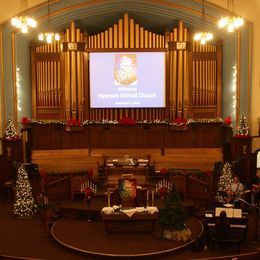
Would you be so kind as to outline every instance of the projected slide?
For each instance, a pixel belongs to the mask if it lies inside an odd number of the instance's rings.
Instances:
[[[90,54],[90,106],[93,108],[124,108],[161,107],[165,107],[165,52],[126,52],[104,53],[94,52]]]

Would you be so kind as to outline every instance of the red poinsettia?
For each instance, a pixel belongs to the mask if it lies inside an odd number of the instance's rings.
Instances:
[[[167,193],[168,189],[166,186],[163,186],[159,188],[159,192],[161,196],[163,196]]]
[[[159,172],[161,175],[166,175],[168,173],[168,169],[166,168],[161,168]]]
[[[68,118],[67,125],[70,126],[79,126],[77,127],[81,126],[81,124],[80,120],[75,119],[71,118],[69,120]]]
[[[179,117],[178,117],[174,119],[172,123],[176,125],[183,125],[187,124],[187,119]]]
[[[117,122],[121,125],[135,125],[136,124],[136,120],[133,119],[128,117],[125,117],[121,119]]]
[[[87,187],[83,190],[85,197],[85,201],[89,201],[91,198],[93,194],[93,192],[92,188],[88,187]]]
[[[26,124],[30,124],[31,122],[30,118],[26,117],[22,117],[21,122],[21,124],[25,125]]]
[[[228,125],[231,125],[232,121],[231,117],[229,116],[228,116],[224,119],[224,123]]]

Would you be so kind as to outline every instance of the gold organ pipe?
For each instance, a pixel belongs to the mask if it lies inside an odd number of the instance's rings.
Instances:
[[[135,48],[139,48],[140,35],[140,31],[139,24],[135,24]]]
[[[65,103],[66,119],[69,119],[71,116],[71,105],[72,107],[71,98],[71,90],[70,85],[71,79],[70,62],[70,54],[71,53],[67,52],[65,54],[65,91]],[[70,41],[70,32],[68,28],[66,31],[66,40],[69,41]],[[91,43],[90,44],[91,46]]]
[[[198,106],[199,104],[199,61],[197,61],[199,60],[195,61],[196,65],[196,81],[195,90],[196,90],[195,94],[195,98],[196,100],[195,105]]]
[[[123,31],[124,35],[124,48],[129,48],[129,19],[128,14],[124,14],[124,33]]]
[[[144,28],[142,27],[140,27],[140,48],[144,48]]]
[[[133,19],[130,19],[130,48],[134,48],[135,46],[135,36],[134,38],[135,34],[134,36],[135,32],[134,21]]]
[[[101,48],[104,49],[105,48],[105,44],[103,43],[105,43],[105,39],[104,32],[101,32]]]
[[[173,51],[169,51],[169,66],[168,64],[169,68],[169,91],[170,99],[169,97],[170,102],[170,106],[172,107],[174,103],[174,94],[173,79],[174,75],[173,68],[174,61],[173,60]],[[172,42],[174,38],[173,36],[173,32],[170,32],[169,39]],[[173,119],[172,117],[171,120]],[[174,118],[174,115],[173,116]]]
[[[107,49],[109,47],[109,43],[108,30],[106,30],[105,33],[105,48]]]
[[[75,51],[71,51],[70,53],[71,63],[71,82],[70,86],[71,90],[71,97],[72,107],[71,105],[72,113],[72,118],[76,118],[77,110],[77,85],[76,80],[77,82],[76,75],[76,53]],[[71,22],[71,26],[70,30],[71,36],[71,42],[76,42],[76,34],[75,23],[73,22]],[[96,44],[95,42],[94,44]]]
[[[152,31],[148,32],[148,48],[152,48],[152,32],[150,32]]]
[[[82,53],[79,51],[77,51],[76,54],[76,59],[77,65],[76,69],[77,77],[77,89],[78,113],[78,117],[81,121],[82,119],[83,101],[83,91],[82,72]],[[81,41],[81,36],[80,29],[77,29],[76,32],[76,41],[79,42]],[[97,36],[97,46],[100,45],[100,37]]]
[[[148,42],[149,42],[148,32],[146,29],[144,32],[144,48],[148,48],[149,46]]]
[[[118,25],[116,24],[114,24],[113,28],[114,38],[113,36],[114,40],[114,47],[115,49],[118,48]]]
[[[111,26],[109,29],[109,48],[113,48],[113,29]]]
[[[119,48],[123,48],[123,20],[121,19],[119,19],[119,23],[118,25],[119,29],[118,33],[119,41],[118,46]]]
[[[184,118],[187,118],[188,116],[188,112],[189,94],[189,89],[188,78],[189,70],[187,50],[185,50],[184,53],[184,58],[183,56],[184,61],[183,72],[184,76],[183,89],[183,98],[184,114]],[[183,40],[187,42],[188,34],[187,28],[185,28],[184,31],[184,36]]]
[[[184,51],[180,50],[178,52],[178,78],[177,89],[178,95],[177,103],[178,113],[178,117],[182,117],[182,110],[183,106],[182,102],[183,94],[183,52]],[[178,40],[181,41],[183,40],[183,22],[179,22],[178,33]]]
[[[177,52],[175,49],[173,52],[172,64],[173,68],[172,75],[172,85],[173,99],[173,103],[175,107],[174,108],[174,119],[175,117],[175,112],[177,109],[177,76],[177,62],[178,64],[177,57]],[[177,28],[174,28],[173,31],[173,41],[177,41],[178,39],[178,32]]]
[[[99,33],[97,36],[97,47],[99,50],[101,45],[100,40],[101,36]],[[79,41],[81,41],[80,39]]]
[[[193,75],[192,88],[192,105],[195,106],[196,102],[195,104],[196,100],[195,98],[196,94],[196,68],[195,70],[196,66],[196,62],[194,61],[192,61],[193,74],[191,75]]]
[[[152,35],[152,48],[156,48],[156,35],[154,32]]]

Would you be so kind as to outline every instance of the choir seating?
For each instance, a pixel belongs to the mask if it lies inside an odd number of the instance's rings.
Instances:
[[[203,171],[213,170],[215,162],[222,160],[221,152],[221,148],[164,148],[164,155],[159,155],[153,154],[151,158],[151,162],[152,162],[156,171],[160,171],[160,169],[165,168],[170,169],[168,168],[185,169],[199,169]]]
[[[54,172],[55,173],[61,173],[70,172],[68,173],[89,171],[93,172],[93,179],[98,179],[98,168],[101,162],[102,165],[103,160],[102,156],[89,156],[89,149],[60,149],[58,150],[32,150],[32,154],[31,159],[32,163],[38,164],[38,169],[50,173]]]

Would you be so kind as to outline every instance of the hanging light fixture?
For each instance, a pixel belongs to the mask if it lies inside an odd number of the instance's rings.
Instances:
[[[236,29],[242,26],[243,26],[244,22],[243,18],[239,16],[235,16],[234,13],[234,0],[228,0],[227,3],[227,12],[225,16],[221,18],[218,22],[218,26],[221,28],[225,28],[226,27],[228,32],[232,32]]]
[[[37,26],[37,22],[36,21],[33,17],[29,16],[28,11],[28,1],[26,0],[21,0],[20,3],[19,15],[15,16],[11,19],[11,24],[17,28],[20,29],[22,33],[27,33],[28,31],[28,27],[34,28]]]
[[[38,39],[41,41],[45,41],[49,44],[53,42],[53,40],[58,41],[60,40],[60,35],[57,33],[50,32],[50,9],[49,0],[48,1],[48,31],[46,32],[41,33],[38,35]]]
[[[195,34],[194,36],[194,40],[196,41],[200,41],[200,44],[204,45],[207,42],[213,39],[213,34],[209,32],[206,31],[206,20],[205,13],[204,0],[202,2],[202,3],[201,22],[203,31],[202,29],[202,31]]]

